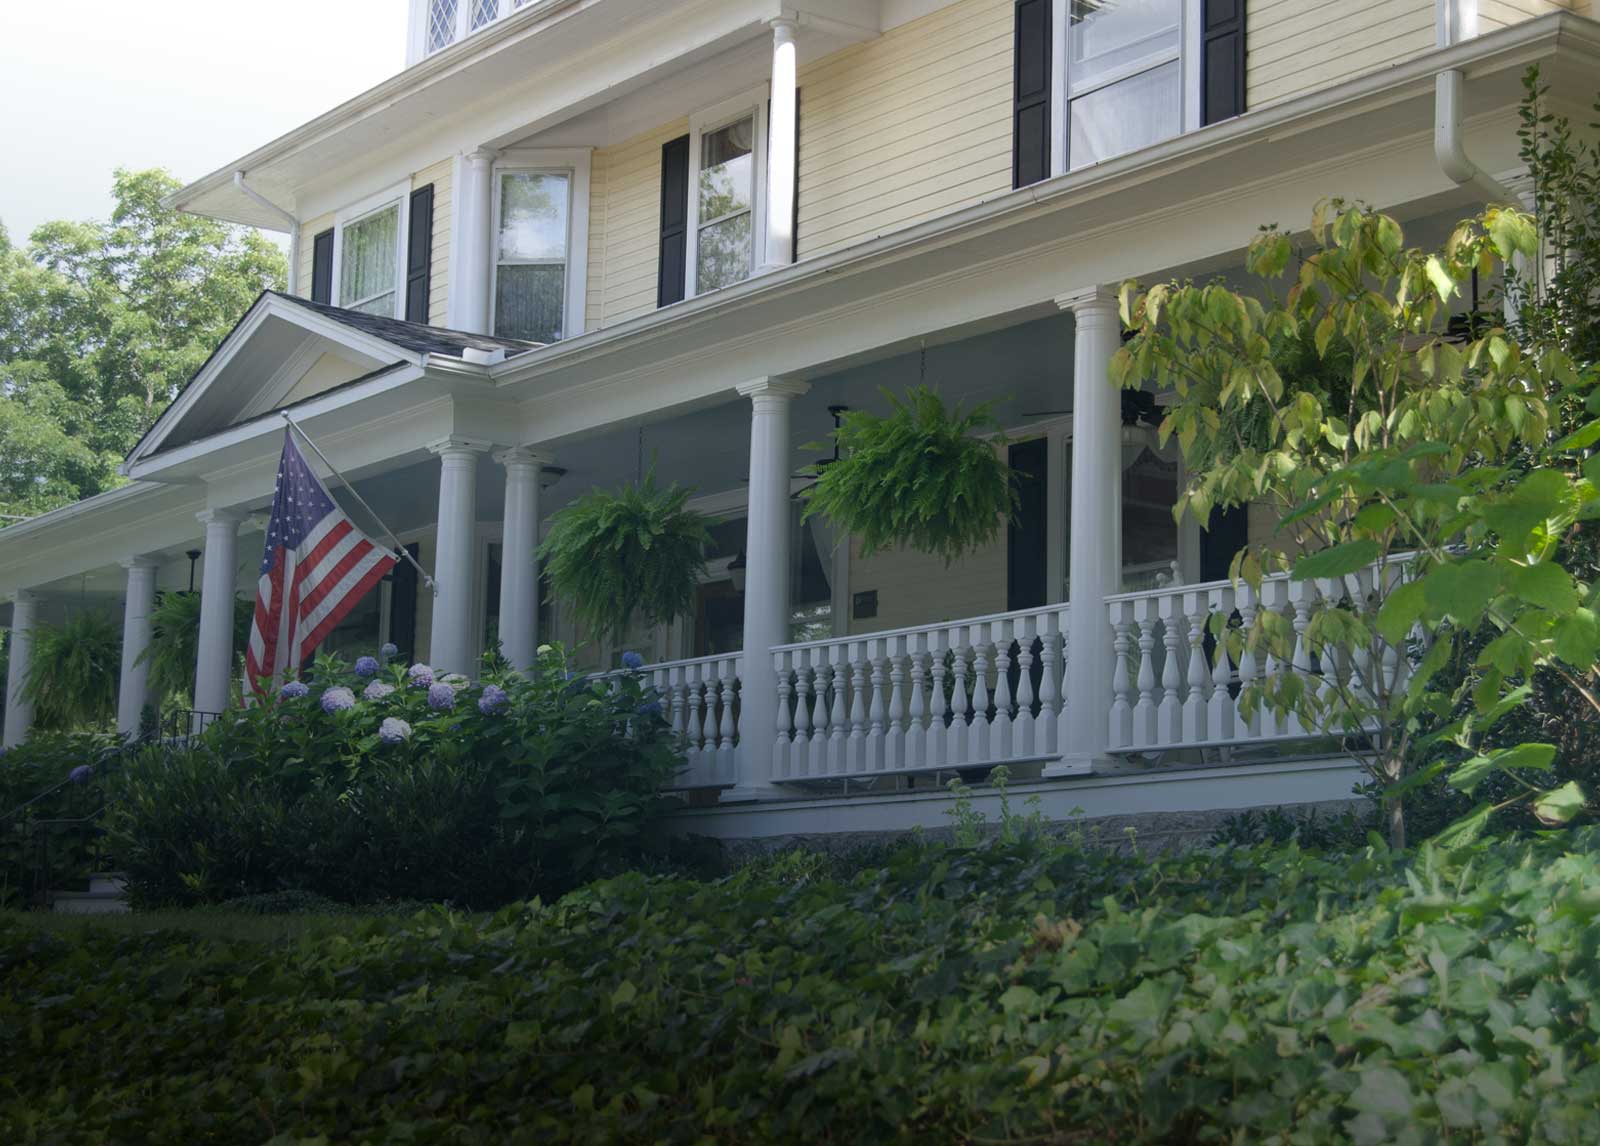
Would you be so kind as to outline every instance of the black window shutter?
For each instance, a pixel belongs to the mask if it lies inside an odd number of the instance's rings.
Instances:
[[[403,558],[395,566],[389,575],[391,583],[390,608],[390,641],[398,647],[397,661],[401,664],[408,664],[416,659],[418,580],[416,568]],[[414,559],[420,560],[420,544],[415,542],[404,546]]]
[[[1047,532],[1048,446],[1046,438],[1040,438],[1009,445],[1008,462],[1013,471],[1013,483],[1018,495],[1018,511],[1007,525],[1007,611],[1041,606],[1048,603],[1047,567],[1048,563]]]
[[[1228,580],[1233,558],[1249,544],[1248,511],[1246,506],[1214,509],[1200,537],[1200,577],[1202,581]]]
[[[659,261],[658,266],[658,307],[682,301],[686,292],[687,235],[689,212],[689,177],[690,137],[686,134],[663,145],[662,154]]]
[[[793,161],[794,181],[794,194],[792,204],[792,217],[791,236],[792,240],[791,261],[798,261],[800,158],[800,138],[802,109],[801,100],[802,91],[797,87],[795,93],[795,125],[794,138],[795,144]]]
[[[1202,25],[1202,124],[1211,124],[1242,114],[1245,109],[1245,0],[1203,0]]]
[[[1047,178],[1050,173],[1052,0],[1015,0],[1013,132],[1013,187],[1023,187]]]
[[[334,232],[331,228],[316,235],[313,241],[313,259],[311,285],[311,299],[315,302],[328,304],[332,302],[331,294],[333,266]]]
[[[432,247],[434,186],[430,183],[413,191],[410,196],[407,244],[407,264],[405,318],[409,321],[424,324],[428,322]]]

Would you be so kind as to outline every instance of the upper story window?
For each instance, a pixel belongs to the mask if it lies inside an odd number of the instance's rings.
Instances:
[[[495,170],[495,205],[494,332],[498,335],[547,344],[582,332],[587,240],[589,151],[537,150],[505,153]]]
[[[764,89],[691,117],[690,165],[691,215],[694,225],[689,230],[689,248],[686,263],[688,295],[701,294],[743,281],[753,275],[764,240],[766,94]]]
[[[438,51],[505,16],[538,0],[413,0],[413,35],[412,62]]]
[[[404,243],[410,187],[407,183],[380,193],[337,213],[335,222],[332,297],[339,307],[386,317],[404,318]]]

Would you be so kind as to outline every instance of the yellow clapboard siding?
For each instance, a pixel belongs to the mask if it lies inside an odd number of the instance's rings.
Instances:
[[[681,119],[616,145],[595,150],[592,157],[586,324],[591,331],[654,309],[659,243],[661,145],[688,132],[688,119]]]
[[[1252,110],[1360,75],[1378,70],[1434,48],[1434,0],[1361,0],[1333,11],[1323,0],[1265,0],[1251,5],[1247,22],[1247,106]]]
[[[314,242],[316,235],[333,227],[335,220],[334,214],[330,212],[307,221],[303,221],[301,225],[298,255],[297,286],[296,294],[300,297],[311,298],[314,255]]]
[[[878,616],[869,619],[848,618],[848,633],[859,634],[999,613],[1006,610],[1007,544],[1004,530],[992,543],[946,566],[943,559],[908,549],[881,550],[868,557],[861,556],[859,541],[851,539],[849,586],[852,595],[873,590],[878,592]]]
[[[1488,32],[1554,12],[1574,10],[1574,6],[1564,0],[1479,0],[1479,14],[1480,32]]]
[[[448,311],[449,259],[453,214],[453,159],[444,159],[416,173],[412,182],[413,190],[428,184],[433,184],[433,214],[429,285],[428,324],[439,326],[446,325]]]
[[[1011,190],[1012,0],[961,0],[954,4],[809,65],[800,72],[799,256],[806,259]]]

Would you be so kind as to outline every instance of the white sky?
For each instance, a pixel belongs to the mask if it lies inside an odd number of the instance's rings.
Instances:
[[[165,167],[186,182],[207,174],[403,69],[409,5],[406,0],[0,0],[0,217],[16,243],[44,220],[106,218],[110,213],[113,168]]]

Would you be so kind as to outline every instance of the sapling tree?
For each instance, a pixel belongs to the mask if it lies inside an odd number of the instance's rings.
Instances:
[[[1599,410],[1592,371],[1579,371],[1561,338],[1491,323],[1449,324],[1471,281],[1498,281],[1516,259],[1538,262],[1540,233],[1531,215],[1497,206],[1460,225],[1438,252],[1409,247],[1395,218],[1334,199],[1317,206],[1303,258],[1288,234],[1266,228],[1249,247],[1246,270],[1262,284],[1257,292],[1178,282],[1121,291],[1122,316],[1133,335],[1112,362],[1112,382],[1130,388],[1152,382],[1175,395],[1160,431],[1215,464],[1193,472],[1175,508],[1205,521],[1212,508],[1264,503],[1280,518],[1273,536],[1256,540],[1235,559],[1233,573],[1247,602],[1259,601],[1266,576],[1284,574],[1296,599],[1296,620],[1272,608],[1241,610],[1253,623],[1216,617],[1217,657],[1249,658],[1275,667],[1245,689],[1239,701],[1246,715],[1267,710],[1310,731],[1337,736],[1365,766],[1385,797],[1391,842],[1405,844],[1403,794],[1442,769],[1456,787],[1471,794],[1491,775],[1507,775],[1544,822],[1564,823],[1582,810],[1583,796],[1572,783],[1549,790],[1539,782],[1555,755],[1550,744],[1526,743],[1419,770],[1412,766],[1419,742],[1449,740],[1472,752],[1486,729],[1523,700],[1535,669],[1552,670],[1570,687],[1573,703],[1599,706],[1594,669],[1600,638],[1593,585],[1574,577],[1558,560],[1560,543],[1579,521],[1597,515],[1600,460],[1582,456],[1600,437],[1600,421],[1565,434],[1552,430],[1552,408],[1575,401]],[[1291,347],[1307,344],[1346,363],[1338,386],[1287,382],[1277,366]],[[1480,832],[1495,805],[1485,802],[1448,831],[1455,842]],[[1471,673],[1446,680],[1439,673],[1471,646]]]

